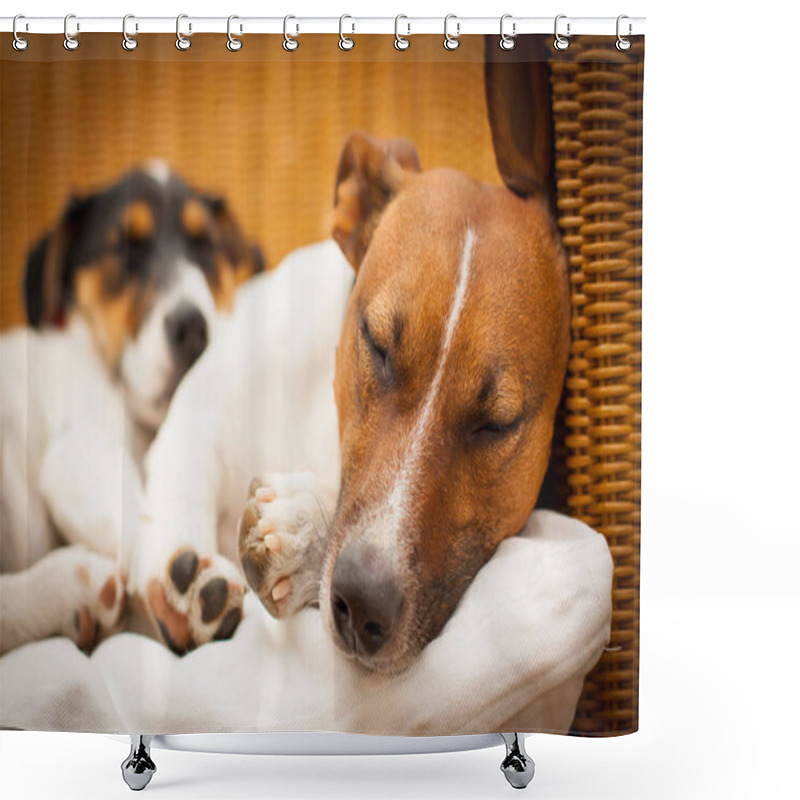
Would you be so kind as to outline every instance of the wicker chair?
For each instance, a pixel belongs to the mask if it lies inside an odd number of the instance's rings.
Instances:
[[[484,44],[479,37],[464,37],[458,51],[445,52],[440,37],[415,36],[411,53],[398,53],[385,37],[361,37],[352,52],[341,55],[332,36],[307,37],[298,55],[283,52],[279,37],[252,37],[239,54],[229,54],[218,37],[196,37],[190,52],[178,53],[171,35],[155,35],[133,53],[123,52],[118,34],[95,34],[75,54],[64,51],[59,37],[39,37],[28,53],[15,53],[8,34],[1,37],[0,182],[0,328],[25,321],[19,292],[25,255],[33,240],[54,222],[69,193],[104,184],[147,157],[162,156],[196,185],[226,194],[245,231],[265,248],[274,263],[290,249],[327,235],[335,167],[342,141],[354,126],[380,136],[407,136],[417,143],[424,166],[455,166],[483,180],[498,182],[483,88]],[[556,52],[549,37],[541,37],[543,57],[550,61],[556,209],[572,273],[572,345],[561,418],[554,445],[554,468],[564,508],[607,536],[615,562],[611,645],[587,681],[574,726],[576,734],[627,733],[638,727],[640,409],[641,405],[641,166],[643,41],[624,54],[615,49],[613,37],[574,39],[566,52]],[[496,36],[489,39],[492,53],[499,52]]]

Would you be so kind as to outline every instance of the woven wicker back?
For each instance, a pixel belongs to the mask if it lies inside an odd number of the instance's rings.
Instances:
[[[583,39],[554,57],[551,65],[559,222],[571,269],[572,337],[564,403],[562,452],[566,455],[567,505],[570,512],[607,536],[615,564],[611,645],[587,681],[574,726],[577,733],[628,732],[638,729],[639,561],[641,429],[641,205],[643,41],[638,42],[628,53],[619,53],[610,39]]]

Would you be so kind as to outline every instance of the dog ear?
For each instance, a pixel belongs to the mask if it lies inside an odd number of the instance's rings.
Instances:
[[[224,198],[215,196],[205,196],[204,199],[211,212],[220,234],[220,242],[225,257],[242,281],[254,274],[264,271],[265,267],[265,259],[259,247],[247,242],[236,220]]]
[[[72,197],[57,225],[37,243],[29,253],[24,280],[24,292],[28,322],[35,327],[62,323],[70,295],[70,285],[73,271],[72,256],[72,245],[87,213],[91,199]]]
[[[524,198],[540,197],[552,202],[554,198],[553,175],[553,141],[550,77],[545,40],[542,36],[525,35],[516,37],[516,46],[508,52],[498,47],[496,37],[485,37],[485,82],[487,103],[497,165],[504,182],[511,191]]]
[[[418,155],[412,143],[405,139],[376,140],[359,131],[350,135],[344,147],[337,170],[334,208],[333,237],[352,266],[357,269],[363,259],[380,215],[399,190],[406,173],[421,171]]]

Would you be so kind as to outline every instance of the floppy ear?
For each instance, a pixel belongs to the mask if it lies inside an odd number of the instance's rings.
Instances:
[[[363,259],[380,215],[396,194],[402,184],[406,172],[421,172],[418,155],[412,143],[404,139],[376,140],[361,132],[351,133],[344,147],[337,170],[334,208],[333,237],[352,266],[357,269]]]
[[[24,293],[29,324],[36,327],[61,323],[63,319],[67,304],[70,300],[69,294],[73,268],[71,251],[73,242],[88,209],[90,198],[80,198],[72,197],[69,202],[60,220],[53,230],[44,236],[29,253],[24,280]]]
[[[553,208],[554,190],[552,177],[553,163],[553,141],[550,75],[544,36],[523,35],[516,37],[517,44],[513,50],[505,51],[498,47],[496,37],[485,37],[485,80],[487,103],[497,165],[506,186],[517,195],[525,198],[538,196],[549,200]]]
[[[221,233],[221,246],[227,260],[242,280],[265,269],[265,260],[259,247],[247,242],[239,227],[224,198],[213,196],[205,196],[204,199],[208,206]]]

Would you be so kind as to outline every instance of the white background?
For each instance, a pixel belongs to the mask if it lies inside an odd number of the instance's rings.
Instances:
[[[645,80],[644,477],[642,568],[641,731],[636,735],[602,741],[536,735],[528,740],[538,771],[527,795],[545,798],[794,798],[800,796],[796,759],[800,737],[800,674],[797,663],[800,622],[800,527],[793,499],[798,488],[798,331],[800,287],[798,248],[798,157],[796,40],[800,31],[797,4],[762,2],[757,4],[570,2],[566,4],[509,2],[501,7],[484,1],[347,0],[346,6],[300,0],[280,4],[237,0],[234,8],[213,0],[142,0],[128,6],[117,0],[22,0],[18,8],[5,7],[2,14],[81,15],[270,15],[458,15],[648,16]],[[392,757],[311,758],[231,756],[154,752],[159,770],[146,794],[155,798],[486,798],[512,795],[499,770],[500,748],[472,753]],[[6,798],[128,797],[118,767],[128,748],[98,735],[0,733],[0,793]]]

